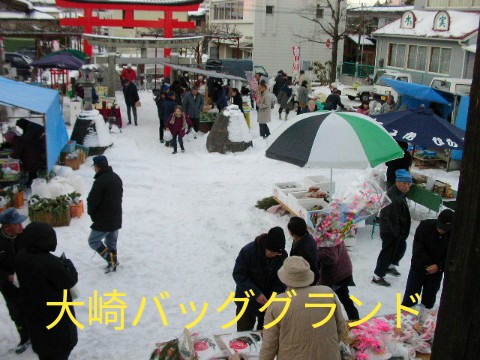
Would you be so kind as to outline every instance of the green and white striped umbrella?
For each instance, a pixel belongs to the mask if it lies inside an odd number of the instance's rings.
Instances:
[[[387,161],[403,157],[403,151],[388,132],[372,118],[358,113],[340,112],[316,112],[299,115],[288,121],[277,129],[269,138],[269,146],[265,155],[270,158],[287,162],[303,167],[358,169],[372,168]]]

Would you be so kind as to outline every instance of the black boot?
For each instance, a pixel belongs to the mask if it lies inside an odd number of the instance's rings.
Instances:
[[[111,250],[109,253],[109,258],[107,267],[105,268],[105,272],[106,274],[116,270],[116,269],[119,264],[118,260],[117,259],[117,251],[115,250]]]
[[[20,336],[20,341],[18,345],[16,346],[15,351],[16,354],[20,354],[26,351],[29,346],[31,343],[28,335],[24,326],[22,325],[17,325],[16,323],[17,330]]]
[[[101,245],[97,250],[96,250],[100,256],[106,260],[108,264],[110,257],[110,253],[109,249],[102,244]]]

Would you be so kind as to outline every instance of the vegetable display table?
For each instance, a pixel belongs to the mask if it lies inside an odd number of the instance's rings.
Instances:
[[[435,213],[439,212],[442,206],[449,207],[447,208],[455,209],[456,203],[456,196],[457,192],[453,190],[452,191],[454,198],[443,198],[438,194],[432,191],[430,191],[421,186],[417,185],[413,185],[407,194],[407,198],[418,204],[422,205],[427,208],[434,211]]]

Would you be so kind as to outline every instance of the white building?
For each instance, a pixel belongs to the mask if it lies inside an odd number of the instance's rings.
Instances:
[[[329,36],[321,33],[320,26],[311,21],[302,18],[297,14],[308,4],[312,4],[316,17],[327,24],[331,19],[331,13],[326,4],[326,0],[318,1],[272,0],[210,0],[209,24],[227,24],[234,26],[241,33],[240,44],[241,58],[252,58],[255,64],[264,66],[271,76],[279,70],[283,70],[291,76],[294,59],[292,46],[300,46],[300,65],[305,71],[315,60],[324,63],[331,60],[331,46],[327,47]],[[231,40],[223,40],[217,55],[217,43],[210,43],[210,57],[216,57],[223,58],[236,57],[236,42]],[[311,34],[316,33],[323,43],[302,42],[294,34]],[[343,40],[339,43],[338,52],[339,63],[343,57]],[[345,18],[340,25],[342,30],[345,25]]]

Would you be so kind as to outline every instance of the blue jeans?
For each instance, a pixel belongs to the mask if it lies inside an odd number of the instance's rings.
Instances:
[[[88,241],[89,245],[93,250],[97,251],[101,247],[102,243],[102,239],[105,238],[105,246],[111,251],[117,251],[117,241],[119,230],[111,232],[105,232],[94,230],[92,228]]]

